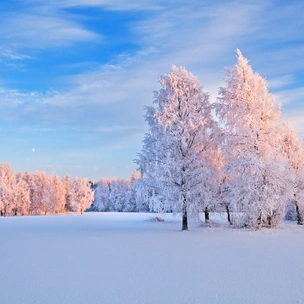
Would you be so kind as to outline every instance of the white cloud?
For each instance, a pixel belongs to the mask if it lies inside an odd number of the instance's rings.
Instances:
[[[28,59],[33,59],[32,57],[27,55],[16,52],[12,50],[6,48],[0,47],[0,57],[1,57],[14,61],[18,61]]]
[[[284,87],[288,85],[293,83],[294,79],[295,78],[291,75],[285,75],[283,76],[275,77],[268,80],[268,84],[270,89],[274,89]]]
[[[138,126],[133,126],[117,125],[113,125],[111,126],[101,126],[96,129],[97,132],[104,133],[110,133],[127,132],[131,132],[138,131],[142,132],[142,129],[139,129]]]
[[[282,102],[285,105],[298,102],[304,102],[304,87],[299,87],[301,88],[295,88],[284,90],[279,91],[274,94],[274,95],[278,101]]]
[[[147,0],[136,1],[114,0],[52,0],[48,5],[62,8],[73,7],[100,7],[107,8],[111,10],[156,10],[162,7],[157,2],[159,1]],[[40,3],[44,3],[44,0],[37,0],[33,2]]]
[[[0,105],[4,106],[13,107],[24,104],[33,104],[37,102],[41,97],[41,94],[37,92],[28,92],[24,93],[19,91],[19,90],[14,89],[14,90],[2,88],[0,86]]]
[[[22,47],[29,48],[35,48],[42,49],[46,47],[59,47],[66,46],[79,41],[88,41],[102,38],[99,35],[83,28],[80,24],[60,14],[51,15],[23,13],[15,13],[4,16],[1,23],[0,32],[3,41],[6,42],[14,41],[13,45],[17,45],[17,49]],[[14,51],[9,50],[9,53],[14,54]]]
[[[99,42],[103,40],[103,35],[88,29],[83,25],[82,20],[79,16],[46,4],[45,1],[41,2],[37,1],[29,1],[27,6],[22,6],[15,11],[7,11],[1,12],[0,27],[0,58],[4,61],[20,61],[28,59],[34,59],[37,49],[42,53],[45,49],[54,48],[62,48],[71,46],[77,43],[92,42]],[[20,68],[20,64],[15,66]]]
[[[151,100],[152,96],[152,92],[155,88],[157,80],[157,74],[154,69],[148,68],[145,63],[146,55],[142,55],[132,57],[126,56],[120,56],[115,64],[101,66],[91,71],[72,76],[65,80],[69,88],[65,91],[55,91],[41,99],[42,103],[63,106],[90,105],[114,103],[130,102],[130,106],[142,99],[146,99]]]

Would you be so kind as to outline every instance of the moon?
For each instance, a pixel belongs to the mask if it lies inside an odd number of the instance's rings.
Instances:
[[[35,148],[32,148],[32,152],[35,152]]]

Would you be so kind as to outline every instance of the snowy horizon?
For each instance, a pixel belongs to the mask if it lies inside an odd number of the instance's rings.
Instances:
[[[304,140],[303,77],[304,64],[303,51],[304,45],[302,12],[304,8],[303,1],[272,1],[239,3],[235,1],[222,1],[206,3],[196,0],[185,3],[181,1],[170,3],[149,0],[132,2],[100,0],[94,1],[73,0],[45,2],[27,0],[22,2],[11,0],[0,4],[1,13],[0,58],[0,134],[1,162],[9,161],[15,173],[25,171],[44,171],[62,176],[67,172],[74,176],[86,177],[93,181],[103,178],[129,178],[137,166],[133,162],[141,148],[143,137],[148,128],[143,118],[145,105],[152,105],[153,91],[159,88],[157,78],[170,70],[172,64],[184,66],[198,78],[212,101],[216,100],[218,87],[222,85],[226,76],[225,67],[233,66],[236,62],[235,51],[238,47],[250,61],[252,68],[268,81],[270,91],[282,105],[282,118],[289,121]]]

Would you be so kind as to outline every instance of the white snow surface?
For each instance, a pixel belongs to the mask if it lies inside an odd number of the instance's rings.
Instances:
[[[1,249],[0,254],[0,303],[145,303],[185,303],[189,304],[204,303],[304,303],[304,228],[298,226],[293,222],[285,223],[276,229],[255,231],[214,225],[208,227],[191,222],[189,231],[181,231],[181,219],[170,214],[160,215],[166,221],[160,222],[152,220],[153,214],[137,213],[85,213],[83,216],[78,214],[49,216],[0,218]],[[225,217],[213,220],[225,222]]]

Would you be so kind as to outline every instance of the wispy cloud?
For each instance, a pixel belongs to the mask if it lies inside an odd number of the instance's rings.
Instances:
[[[0,47],[0,58],[3,57],[4,59],[8,59],[14,61],[18,61],[28,59],[32,59],[32,57],[27,55],[22,54],[6,48]]]
[[[19,91],[20,90],[13,89],[15,90],[2,88],[0,86],[0,106],[13,107],[15,107],[19,105],[30,104],[34,105],[40,99],[42,95],[40,93],[36,92],[28,92],[24,93]]]
[[[1,60],[14,61],[20,61],[30,59],[34,59],[38,52],[43,52],[48,49],[54,49],[68,47],[72,46],[78,43],[97,42],[102,41],[103,37],[102,33],[98,33],[86,28],[79,16],[49,5],[44,2],[29,1],[26,5],[20,6],[20,9],[13,11],[5,11],[1,13],[0,26],[0,53]]]
[[[149,0],[133,1],[115,0],[53,0],[49,5],[58,7],[62,8],[73,7],[98,7],[107,8],[111,10],[118,10],[122,11],[127,10],[157,10],[163,6],[157,1]],[[34,2],[39,3],[44,3],[44,0],[34,0]]]
[[[96,129],[97,132],[104,133],[113,133],[128,132],[132,132],[140,130],[141,134],[142,133],[142,129],[137,126],[133,126],[127,125],[128,126],[122,125],[113,125],[111,126],[101,126]]]
[[[285,90],[281,90],[274,94],[275,97],[281,102],[285,105],[287,105],[293,103],[297,103],[301,102],[304,103],[304,87],[299,87],[301,88],[294,88]]]
[[[54,15],[35,14],[25,13],[15,13],[6,15],[2,20],[0,30],[1,40],[8,43],[14,41],[13,45],[19,48],[35,48],[42,49],[46,47],[59,47],[66,46],[79,41],[88,41],[102,38],[98,34],[91,32],[69,18],[65,18],[65,15],[60,16],[60,14]],[[14,51],[9,50],[10,53],[14,53]]]
[[[275,89],[285,87],[293,83],[294,79],[295,78],[291,75],[285,75],[283,76],[275,77],[268,80],[268,84],[270,88],[271,89]]]

